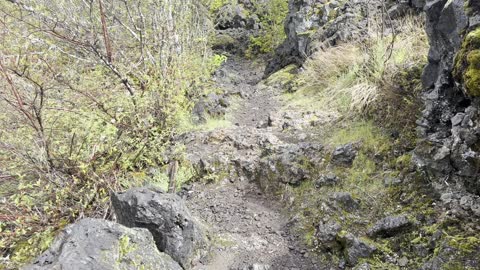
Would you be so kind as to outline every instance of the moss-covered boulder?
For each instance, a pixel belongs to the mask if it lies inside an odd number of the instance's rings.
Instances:
[[[464,84],[465,89],[468,95],[475,97],[480,96],[480,27],[478,27],[469,33],[466,37],[462,45],[462,49],[460,51],[457,55],[456,59],[456,63],[454,73],[455,78],[460,82]]]

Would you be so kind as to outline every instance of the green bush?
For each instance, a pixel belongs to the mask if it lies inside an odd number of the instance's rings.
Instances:
[[[86,216],[108,218],[110,214],[108,193],[144,183],[148,181],[165,182],[162,173],[151,173],[152,168],[162,168],[173,159],[181,159],[181,153],[171,154],[171,139],[179,130],[179,121],[191,112],[194,103],[211,85],[211,74],[227,59],[220,55],[211,55],[207,40],[213,30],[203,5],[194,0],[166,2],[156,0],[140,1],[103,1],[103,11],[95,1],[90,6],[79,0],[74,0],[68,5],[58,2],[40,0],[28,7],[4,1],[0,3],[0,21],[2,25],[2,41],[0,45],[0,87],[2,91],[0,97],[0,125],[4,128],[0,132],[0,158],[1,174],[8,176],[8,184],[2,184],[1,188],[8,187],[7,192],[1,192],[8,202],[0,211],[0,215],[5,218],[0,225],[1,232],[0,251],[9,267],[14,268],[30,260],[47,247],[56,231],[79,218]],[[189,178],[191,174],[186,163],[185,170],[180,171],[180,177]]]
[[[267,1],[255,1],[254,5],[261,24],[262,30],[260,35],[250,37],[250,45],[247,51],[247,56],[252,57],[256,54],[261,53],[261,54],[273,52],[284,40],[286,36],[284,29],[284,21],[288,12],[288,0],[271,0]]]

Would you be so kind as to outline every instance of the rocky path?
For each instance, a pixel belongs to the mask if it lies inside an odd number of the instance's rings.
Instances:
[[[213,245],[210,259],[198,265],[193,269],[217,270],[270,269],[319,269],[312,261],[307,251],[290,229],[288,220],[279,201],[264,194],[251,177],[248,166],[258,162],[264,143],[280,143],[275,134],[281,132],[274,127],[268,127],[269,115],[279,109],[278,93],[267,87],[260,87],[261,69],[244,60],[237,60],[228,61],[217,77],[219,86],[229,93],[239,93],[243,98],[233,105],[230,114],[231,127],[192,136],[187,146],[191,158],[201,163],[208,172],[218,172],[220,166],[235,166],[236,173],[226,174],[212,184],[197,183],[192,186],[187,197],[187,203],[193,214],[205,222],[212,232]]]

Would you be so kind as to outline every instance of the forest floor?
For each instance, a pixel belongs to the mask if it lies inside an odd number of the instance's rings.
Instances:
[[[252,175],[247,173],[245,177],[234,174],[225,175],[210,184],[194,183],[188,190],[187,203],[194,216],[206,223],[211,232],[213,245],[209,260],[198,265],[193,269],[215,270],[232,269],[300,269],[304,270],[318,269],[299,237],[294,231],[279,199],[264,193]],[[255,165],[259,160],[265,142],[281,145],[282,127],[268,124],[270,116],[276,114],[281,107],[280,93],[273,88],[264,86],[261,80],[263,74],[262,67],[242,59],[229,59],[217,76],[217,84],[227,93],[241,93],[242,98],[236,100],[238,104],[232,104],[226,118],[233,124],[231,126],[193,135],[187,145],[189,155],[192,160],[216,160],[225,160],[225,167],[229,163]]]

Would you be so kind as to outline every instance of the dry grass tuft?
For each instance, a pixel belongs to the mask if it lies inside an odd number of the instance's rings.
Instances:
[[[422,20],[418,17],[408,16],[397,22],[396,34],[381,34],[375,29],[371,29],[369,38],[359,43],[348,43],[318,51],[305,63],[303,72],[299,75],[300,89],[290,98],[300,104],[302,100],[308,102],[305,107],[327,110],[348,114],[362,113],[369,110],[372,104],[377,102],[385,96],[390,96],[395,93],[395,86],[392,82],[395,77],[409,67],[421,65],[425,62],[429,47]]]

